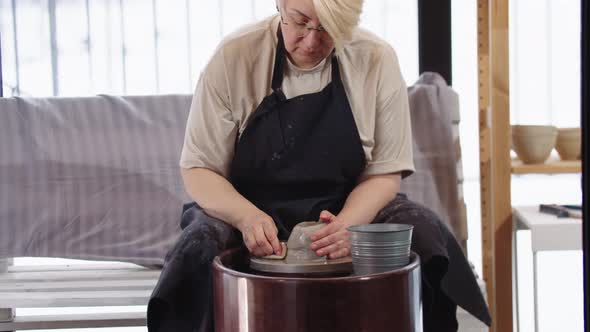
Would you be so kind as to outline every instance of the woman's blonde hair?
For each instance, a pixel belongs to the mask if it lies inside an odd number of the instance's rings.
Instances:
[[[363,0],[312,0],[319,19],[323,27],[333,39],[337,50],[341,49],[343,41],[352,39],[352,33],[359,23],[363,5]]]
[[[320,22],[322,26],[333,39],[337,50],[341,48],[343,41],[351,39],[354,29],[358,26],[363,5],[363,0],[313,0],[313,4]],[[277,9],[283,9],[282,5],[283,0],[277,0]]]

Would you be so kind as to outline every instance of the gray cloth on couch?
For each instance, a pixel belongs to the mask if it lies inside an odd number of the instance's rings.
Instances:
[[[453,119],[458,118],[459,108],[459,102],[457,93],[447,85],[444,79],[439,74],[427,72],[421,75],[418,81],[408,89],[413,137],[413,150],[416,173],[402,181],[401,191],[407,193],[411,199],[426,206],[435,212],[448,225],[459,241],[467,241],[467,229],[466,220],[461,218],[458,185],[458,178],[463,175],[457,173],[457,157],[456,144],[453,139]]]
[[[127,261],[142,264],[161,264],[164,256],[180,232],[178,221],[181,216],[183,203],[189,200],[184,190],[179,172],[178,161],[191,99],[190,95],[168,95],[162,96],[124,97],[102,96],[83,98],[12,98],[0,99],[0,257],[27,256],[43,256]]]

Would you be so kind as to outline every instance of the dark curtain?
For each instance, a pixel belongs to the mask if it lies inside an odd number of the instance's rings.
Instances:
[[[435,72],[443,76],[448,85],[452,85],[452,39],[451,0],[418,0],[418,16],[419,38],[419,70],[421,74],[426,71]]]
[[[590,127],[589,118],[590,98],[589,69],[588,59],[590,54],[589,37],[589,32],[590,6],[588,0],[581,0],[582,10],[582,20],[581,29],[582,33],[581,44],[582,55],[581,74],[582,79],[581,90],[582,103],[581,112],[581,123],[583,139],[582,142],[582,156],[583,170],[582,174],[583,204],[583,242],[584,254],[583,258],[584,282],[584,324],[586,332],[590,332],[590,251],[590,226],[589,222],[590,212],[589,204],[587,199],[590,187],[588,179],[590,150],[589,133]]]
[[[2,67],[2,48],[1,35],[0,38],[0,98],[3,97],[3,79],[2,72],[3,74]]]

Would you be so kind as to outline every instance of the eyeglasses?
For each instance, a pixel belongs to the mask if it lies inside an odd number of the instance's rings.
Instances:
[[[290,17],[290,22],[286,22],[283,17],[283,13],[280,13],[281,20],[282,24],[287,25],[291,27],[298,37],[306,37],[313,29],[319,33],[320,37],[327,38],[328,34],[326,30],[321,26],[316,28],[306,23],[298,22]]]

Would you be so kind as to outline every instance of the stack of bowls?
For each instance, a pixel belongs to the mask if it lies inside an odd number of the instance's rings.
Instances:
[[[402,267],[408,264],[410,260],[410,251],[413,226],[404,224],[368,224],[348,227],[351,247],[351,251],[354,273],[357,275],[361,275],[385,272]]]
[[[559,155],[562,160],[573,160],[580,159],[581,155],[581,128],[558,128],[558,134],[556,143],[555,148]]]
[[[512,147],[521,161],[525,164],[531,164],[544,163],[548,158],[555,145],[558,132],[556,126],[530,125],[513,125],[511,128]]]

